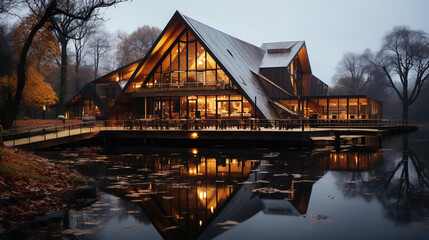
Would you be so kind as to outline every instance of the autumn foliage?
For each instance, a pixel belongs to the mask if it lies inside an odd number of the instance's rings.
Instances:
[[[26,84],[23,91],[22,101],[26,106],[39,109],[43,107],[55,104],[58,100],[56,94],[49,83],[45,82],[45,77],[55,68],[54,59],[59,53],[58,45],[56,42],[52,32],[45,28],[35,36],[28,58],[28,63],[26,67],[26,73],[27,77]],[[24,19],[20,25],[11,31],[9,42],[12,43],[11,52],[12,56],[9,56],[13,65],[16,65],[16,60],[27,35],[32,26],[36,20],[34,16],[31,16]],[[17,81],[17,76],[16,71],[9,71],[11,72],[0,77],[0,106],[1,112],[5,112],[6,108],[10,107],[13,98],[16,91]]]
[[[23,95],[23,101],[27,106],[40,108],[45,105],[47,106],[55,104],[58,99],[50,84],[44,81],[44,77],[37,70],[34,66],[28,66],[27,69],[27,82],[24,88]],[[0,77],[0,86],[4,89],[5,93],[9,91],[14,92],[16,87],[16,74],[12,74],[11,76],[6,76]],[[8,93],[2,97],[4,98],[8,96]],[[2,101],[7,102],[7,98]]]

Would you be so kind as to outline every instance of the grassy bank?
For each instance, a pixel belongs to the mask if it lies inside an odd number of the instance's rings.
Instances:
[[[19,223],[32,220],[37,216],[43,215],[70,207],[63,200],[52,195],[59,192],[80,187],[86,184],[86,179],[74,172],[66,168],[41,157],[13,148],[0,148],[0,233],[6,229],[14,226]]]

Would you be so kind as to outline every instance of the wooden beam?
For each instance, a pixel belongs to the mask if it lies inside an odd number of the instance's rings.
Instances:
[[[270,103],[271,103],[275,106],[286,112],[287,112],[292,115],[296,116],[299,114],[295,113],[286,107],[279,103],[275,101],[271,101],[270,99]]]
[[[289,96],[293,97],[294,95],[289,93],[288,91],[278,85],[261,74],[259,73],[257,73],[252,70],[251,71],[251,72],[259,77],[259,79],[260,79],[270,84],[279,90],[283,92]]]

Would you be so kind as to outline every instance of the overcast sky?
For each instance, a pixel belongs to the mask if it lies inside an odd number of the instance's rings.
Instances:
[[[258,46],[265,42],[305,40],[307,47],[313,74],[330,85],[338,63],[346,52],[361,52],[367,48],[374,50],[379,48],[382,37],[395,26],[405,25],[417,30],[423,30],[429,33],[429,0],[216,0],[210,1],[198,0],[133,0],[132,2],[122,3],[115,8],[111,8],[106,11],[106,17],[110,20],[105,24],[109,32],[114,33],[120,30],[130,33],[140,26],[145,25],[156,26],[163,29],[176,10],[205,24],[243,40]]]

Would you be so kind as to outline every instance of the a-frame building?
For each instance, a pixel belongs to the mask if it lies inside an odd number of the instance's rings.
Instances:
[[[111,102],[101,116],[108,119],[122,119],[131,115],[136,118],[145,119],[190,119],[194,118],[211,119],[237,119],[253,117],[271,119],[302,117],[315,117],[321,108],[324,117],[320,114],[316,118],[327,118],[337,116],[350,117],[349,110],[348,105],[341,109],[338,105],[337,112],[329,104],[320,108],[315,97],[327,98],[327,85],[312,75],[305,41],[266,43],[258,47],[203,24],[178,12],[176,12],[144,58],[110,73],[94,81],[93,88],[99,90],[100,98]],[[92,113],[83,107],[76,111],[77,101],[72,99],[69,103],[67,117],[73,117]],[[118,82],[122,90],[118,92],[114,82]],[[365,98],[367,105],[370,101],[364,96],[359,96]],[[74,108],[70,103],[75,103]]]

